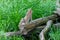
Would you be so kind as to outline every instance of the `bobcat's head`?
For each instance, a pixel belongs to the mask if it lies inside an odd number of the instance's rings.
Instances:
[[[25,22],[24,18],[22,18],[18,26],[19,26],[20,32],[21,34],[26,35],[27,33],[25,27],[26,22]]]
[[[26,16],[23,18],[21,20],[19,24],[19,27],[21,34],[26,35],[28,30],[25,28],[26,23],[29,23],[29,19],[30,21],[32,16],[31,17],[32,13],[31,7],[27,12]]]

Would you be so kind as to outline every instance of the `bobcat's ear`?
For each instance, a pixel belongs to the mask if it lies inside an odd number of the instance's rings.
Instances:
[[[32,9],[30,8],[29,10],[28,8],[27,15],[31,15],[32,13]]]
[[[31,8],[29,9],[28,10],[24,18],[25,20],[25,22],[30,22],[28,21],[32,19],[32,12]]]
[[[23,28],[24,23],[24,19],[22,18],[19,23],[18,28],[19,26],[19,29]]]

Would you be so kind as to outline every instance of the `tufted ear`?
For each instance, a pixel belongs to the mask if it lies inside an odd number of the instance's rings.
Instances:
[[[28,8],[27,15],[31,15],[32,13],[32,9],[30,8],[29,10]]]
[[[30,23],[29,22],[32,18],[32,12],[31,8],[29,9],[28,10],[25,17],[21,19],[21,20],[18,26],[19,26],[20,32],[23,34],[27,34],[27,29],[26,31],[25,25],[26,23]]]
[[[25,22],[29,22],[29,20],[32,20],[32,9],[31,8],[29,9],[28,10],[25,17],[23,18],[27,21]]]
[[[18,26],[20,30],[23,30],[24,29],[25,21],[23,17],[20,21],[20,22]]]

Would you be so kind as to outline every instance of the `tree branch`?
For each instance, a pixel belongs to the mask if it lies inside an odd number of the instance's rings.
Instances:
[[[21,31],[16,31],[18,32],[7,32],[6,31],[5,36],[9,37],[8,36],[18,35],[21,35],[20,32]]]
[[[50,28],[52,24],[52,21],[50,19],[47,23],[46,27],[43,29],[39,35],[40,40],[46,40],[44,35],[47,33]]]

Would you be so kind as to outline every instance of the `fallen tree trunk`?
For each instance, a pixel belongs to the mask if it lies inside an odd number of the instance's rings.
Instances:
[[[49,20],[47,23],[46,27],[40,32],[39,36],[40,40],[46,40],[44,35],[46,34],[51,27],[52,25],[52,20]]]

